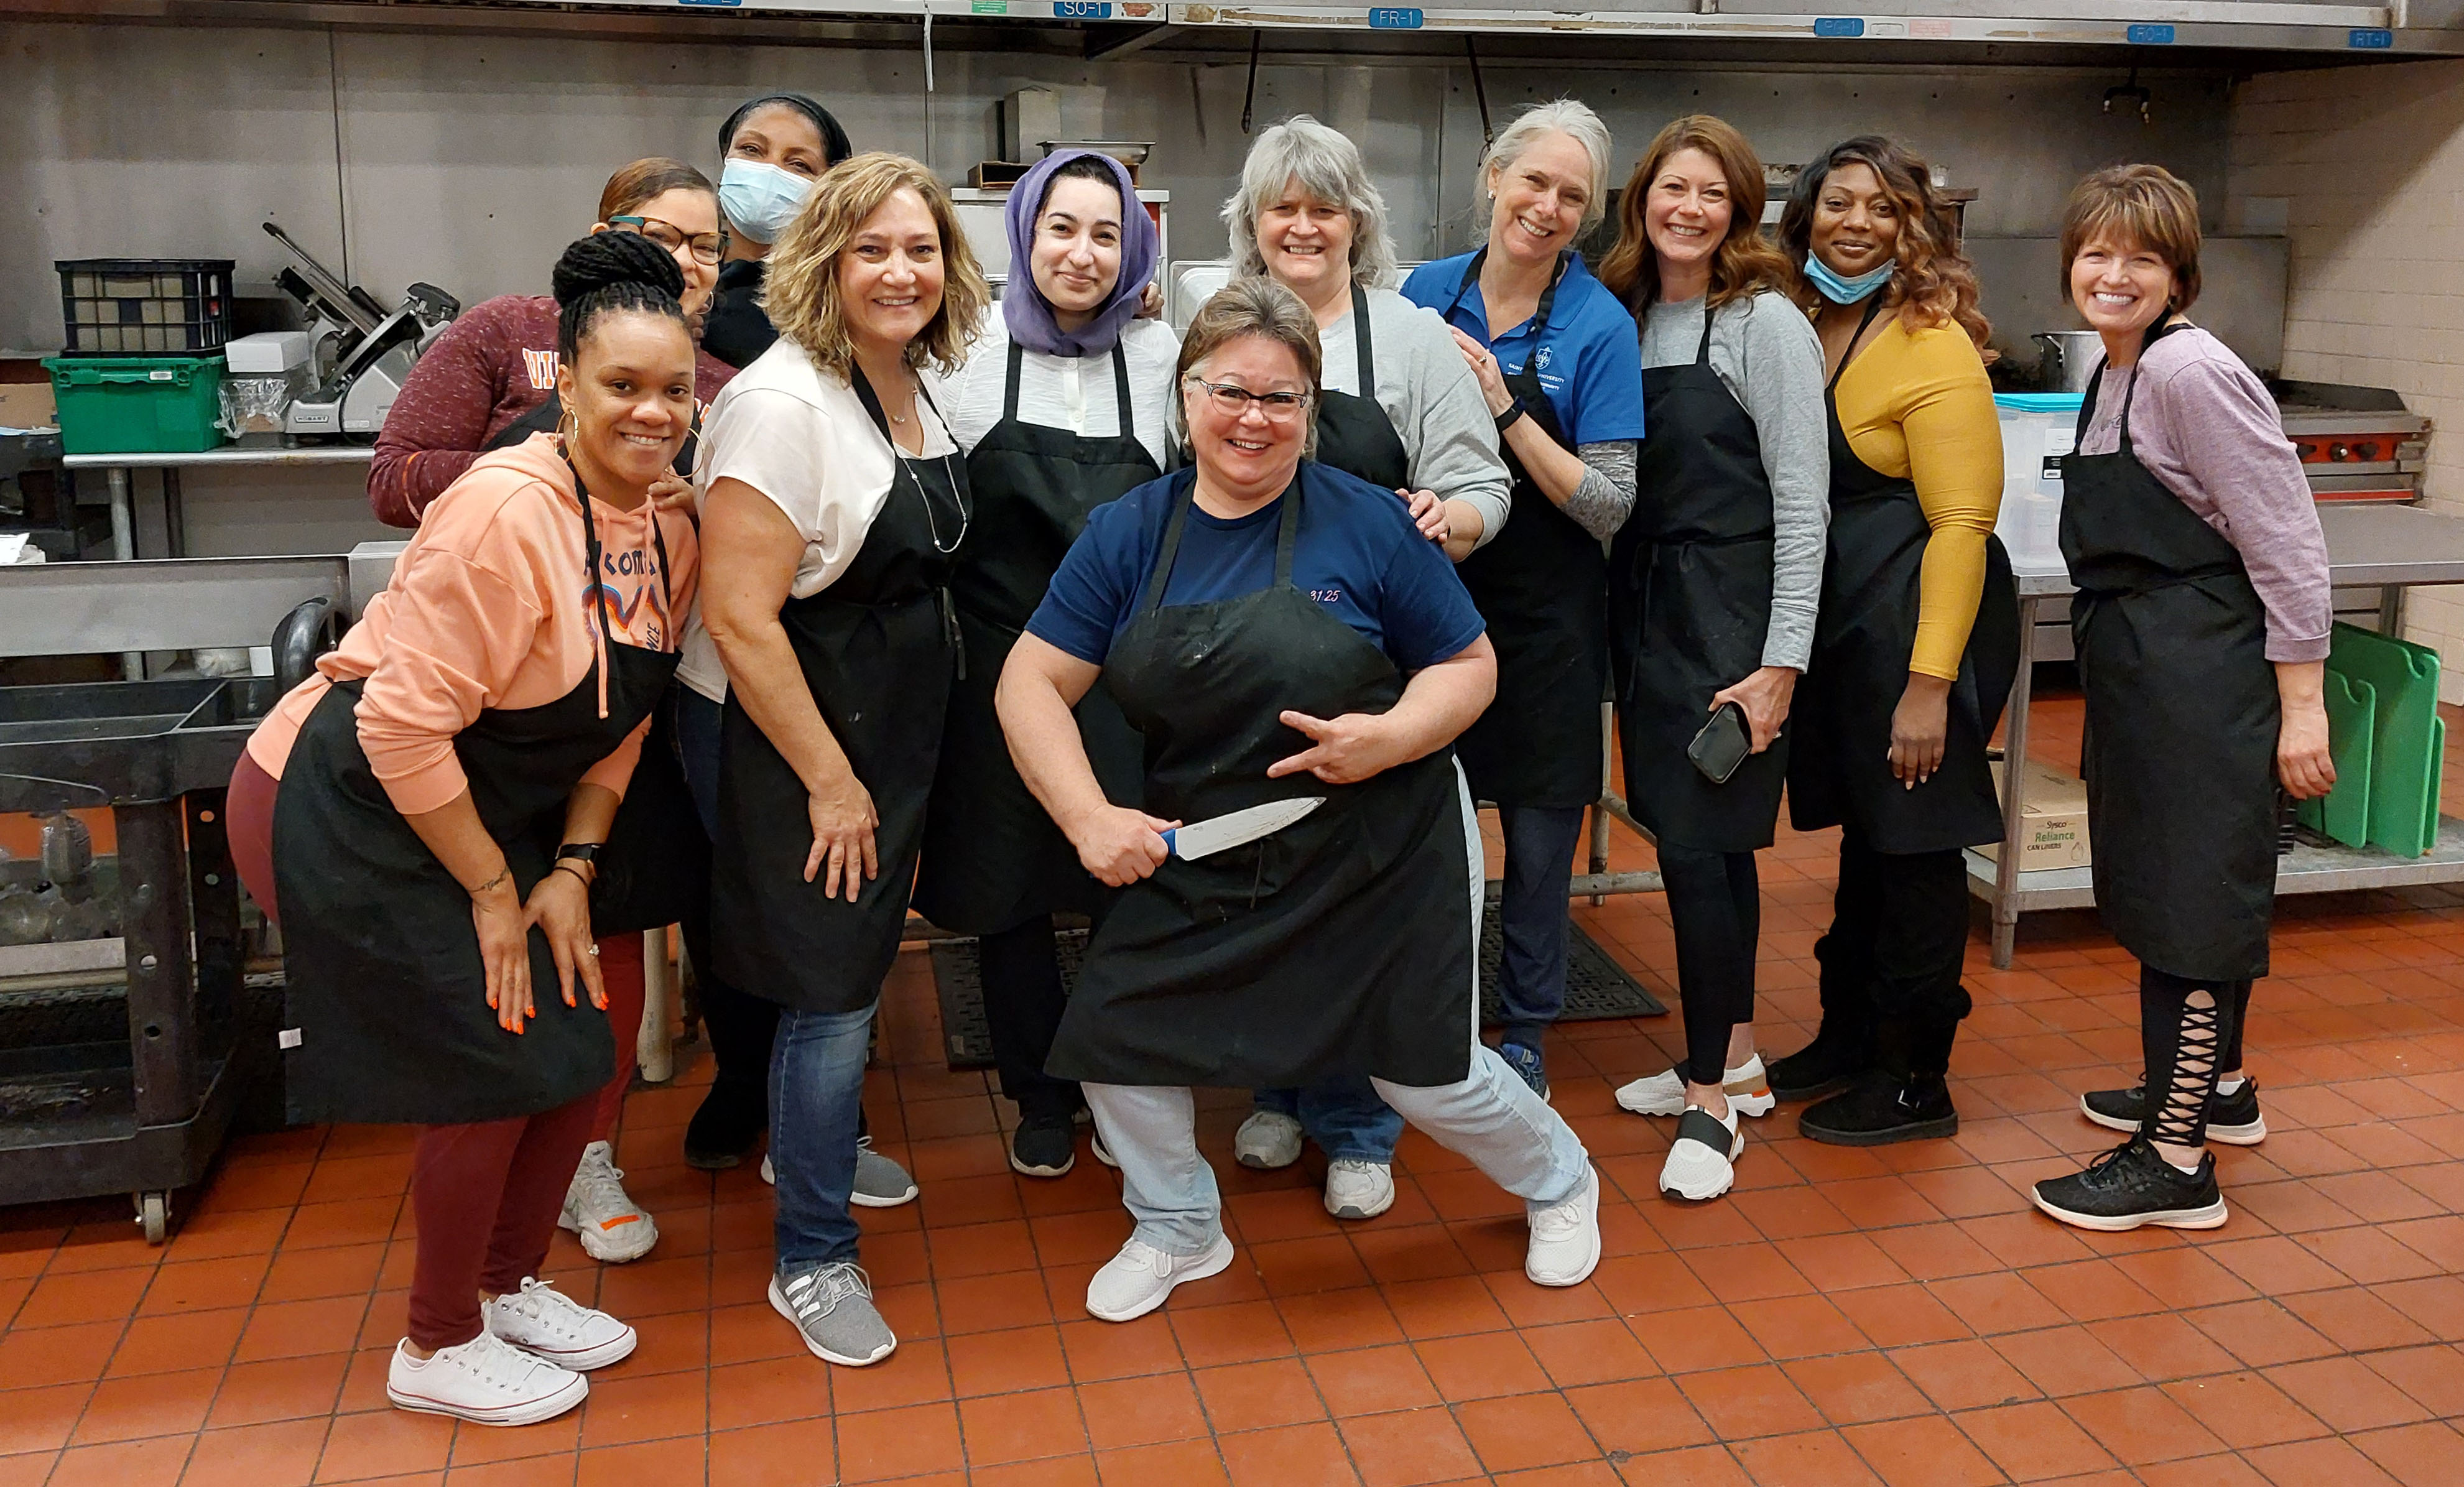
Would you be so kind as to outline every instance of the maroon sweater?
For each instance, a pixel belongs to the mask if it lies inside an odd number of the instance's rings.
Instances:
[[[558,310],[552,296],[506,295],[493,298],[461,315],[416,362],[376,442],[367,490],[376,518],[394,527],[415,528],[426,507],[473,464],[492,437],[548,399],[556,384]],[[705,406],[737,370],[695,347],[695,404]]]

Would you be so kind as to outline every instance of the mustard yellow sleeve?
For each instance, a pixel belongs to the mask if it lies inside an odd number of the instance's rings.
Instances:
[[[1983,361],[1966,333],[1953,324],[1919,332],[1906,339],[1907,363],[1899,381],[1901,412],[1912,482],[1932,533],[1922,566],[1918,628],[1910,663],[1911,671],[1954,679],[1982,597],[1986,547],[1998,516],[2004,471],[1998,418]]]

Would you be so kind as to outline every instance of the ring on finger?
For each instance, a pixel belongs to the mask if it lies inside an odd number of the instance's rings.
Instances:
[[[601,952],[599,945],[594,944],[587,947],[587,952],[590,956],[595,957],[599,956]]]

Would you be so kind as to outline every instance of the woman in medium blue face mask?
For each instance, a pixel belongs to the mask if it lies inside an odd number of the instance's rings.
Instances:
[[[705,349],[739,369],[767,350],[777,337],[759,302],[769,249],[799,211],[818,176],[853,153],[848,136],[830,113],[809,98],[794,93],[757,98],[739,106],[721,126],[719,136],[723,164],[719,188],[722,208],[731,228],[728,261],[723,265],[704,333]]]

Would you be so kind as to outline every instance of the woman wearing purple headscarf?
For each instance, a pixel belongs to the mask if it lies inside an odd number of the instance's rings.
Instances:
[[[941,929],[979,935],[985,1006],[1003,1093],[1020,1107],[1010,1142],[1010,1166],[1024,1175],[1059,1177],[1074,1164],[1079,1086],[1043,1072],[1065,1002],[1051,916],[1057,911],[1101,912],[1105,892],[1017,776],[994,707],[994,689],[1011,647],[1093,509],[1163,473],[1178,337],[1161,321],[1135,317],[1159,258],[1158,235],[1121,163],[1098,152],[1066,151],[1043,160],[1012,189],[1005,215],[1012,271],[1001,301],[950,388],[950,428],[967,454],[975,521],[951,586],[964,645],[964,672],[952,693],[913,906]],[[1134,804],[1142,788],[1142,742],[1100,688],[1076,708],[1090,760],[1114,801]]]

